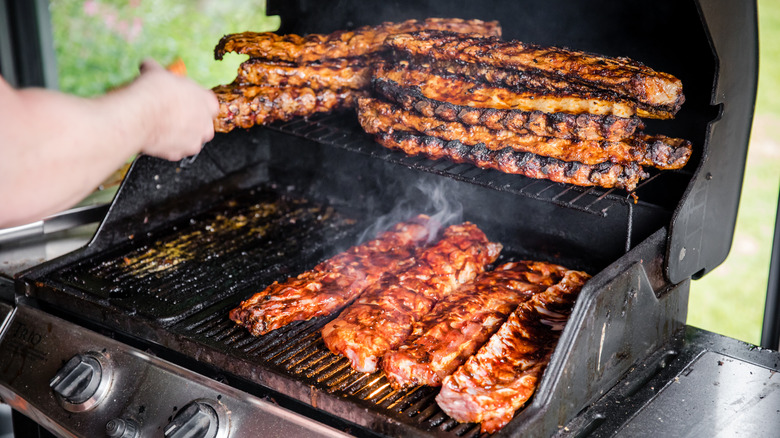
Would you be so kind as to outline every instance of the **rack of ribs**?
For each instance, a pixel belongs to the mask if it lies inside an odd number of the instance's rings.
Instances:
[[[304,87],[242,86],[236,84],[216,86],[213,90],[218,100],[219,106],[218,113],[214,120],[214,127],[216,132],[228,132],[237,127],[244,128],[249,128],[257,124],[263,124],[275,121],[287,121],[295,117],[310,115],[322,112],[328,112],[355,106],[357,97],[366,95],[365,91],[347,89],[336,91],[329,89],[316,90]]]
[[[457,141],[445,141],[434,137],[417,135],[406,132],[381,132],[374,137],[379,144],[390,149],[400,150],[409,155],[421,155],[435,160],[444,158],[457,163],[470,163],[485,169],[495,169],[505,173],[523,175],[531,178],[544,179],[581,186],[598,186],[608,188],[622,188],[630,192],[634,190],[641,179],[645,178],[649,175],[636,162],[623,165],[607,162],[594,165],[588,165],[577,162],[567,162],[526,152],[518,152],[509,147],[495,152],[482,144],[469,146]]]
[[[382,361],[383,369],[394,388],[399,388],[418,385],[440,386],[443,379],[454,371],[483,345],[487,340],[505,321],[518,304],[545,290],[562,279],[567,269],[555,264],[531,261],[519,261],[504,264],[493,270],[481,274],[473,281],[463,285],[436,305],[431,312],[414,325],[411,335],[401,347],[386,354]]]
[[[528,111],[513,109],[479,108],[463,105],[458,105],[425,97],[418,86],[403,86],[391,80],[374,76],[373,85],[376,94],[398,104],[407,111],[415,111],[426,117],[435,117],[444,121],[459,122],[469,125],[480,126],[495,130],[506,130],[523,133],[529,133],[544,137],[551,137],[568,139],[618,141],[632,136],[636,130],[644,128],[641,119],[635,116],[626,118],[609,115],[605,116],[590,114],[572,114],[560,112],[546,113],[538,110]]]
[[[371,78],[370,64],[366,58],[344,58],[300,65],[294,63],[275,61],[269,61],[257,58],[252,58],[242,63],[239,67],[236,83],[280,87],[306,87],[315,90],[327,89],[338,90],[346,89],[359,90],[365,89],[369,86]]]
[[[431,58],[437,60],[483,65],[501,69],[512,69],[516,71],[538,72],[551,77],[561,77],[573,83],[581,84],[621,95],[647,106],[672,115],[677,112],[684,101],[681,81],[670,74],[656,71],[640,63],[624,57],[609,57],[555,47],[545,47],[514,41],[504,41],[497,37],[471,36],[436,30],[421,30],[410,34],[398,34],[387,38],[386,45],[394,50],[411,56]]]
[[[593,165],[606,162],[621,164],[636,162],[640,165],[656,167],[660,169],[678,169],[684,166],[691,154],[692,148],[690,142],[661,136],[638,135],[620,141],[572,140],[561,138],[539,136],[531,133],[506,130],[494,130],[478,125],[470,125],[458,122],[448,122],[435,117],[426,117],[415,111],[407,111],[386,101],[370,98],[360,98],[358,102],[358,118],[364,130],[370,134],[394,131],[409,131],[439,138],[448,141],[456,140],[471,146],[482,143],[491,150],[499,150],[509,148],[519,152],[528,152],[564,161]]]
[[[379,361],[385,353],[402,345],[411,332],[412,325],[430,312],[434,305],[460,285],[471,280],[497,259],[502,246],[498,243],[490,242],[482,231],[472,223],[466,222],[459,225],[448,226],[440,240],[420,253],[412,267],[395,275],[386,275],[368,289],[336,318],[324,326],[322,333],[325,344],[332,352],[346,356],[355,370],[362,372],[373,372],[377,370]]]
[[[479,33],[500,37],[501,29],[496,21],[467,20],[452,18],[430,18],[422,21],[410,20],[399,23],[383,23],[377,26],[366,26],[350,31],[340,30],[330,34],[280,35],[270,32],[246,32],[224,36],[215,48],[215,59],[222,59],[227,51],[250,55],[250,59],[242,63],[233,84],[213,87],[220,104],[220,110],[214,120],[215,132],[228,132],[237,127],[244,128],[325,112],[354,107],[356,96],[369,94],[372,64],[380,58],[384,40],[392,34],[427,29],[436,29],[457,32]]]
[[[589,276],[580,271],[567,271],[562,280],[520,304],[496,333],[472,356],[452,374],[443,379],[442,389],[436,398],[438,405],[450,416],[460,422],[480,422],[483,434],[495,432],[511,420],[516,410],[525,404],[534,392],[542,373],[549,362],[553,351],[579,293]]]
[[[325,59],[358,57],[373,53],[381,49],[387,37],[394,34],[410,32],[426,29],[435,29],[463,33],[474,33],[500,37],[501,29],[497,21],[466,20],[454,18],[429,18],[422,21],[410,20],[397,23],[386,22],[376,26],[365,26],[352,30],[339,30],[329,34],[311,34],[304,36],[293,34],[280,35],[272,32],[246,32],[227,35],[221,38],[214,50],[216,60],[221,60],[225,53],[232,52],[248,55],[253,58],[262,58],[271,60],[304,63],[319,61]]]
[[[420,215],[410,220],[397,224],[374,239],[353,247],[322,262],[310,270],[281,282],[275,282],[262,291],[243,302],[228,314],[233,321],[247,328],[256,337],[294,322],[332,314],[347,305],[385,274],[392,275],[414,264],[416,253],[422,249],[431,236],[436,226],[428,216]]]

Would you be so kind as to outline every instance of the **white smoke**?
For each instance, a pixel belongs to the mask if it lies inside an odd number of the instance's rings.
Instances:
[[[397,223],[408,220],[420,214],[428,214],[432,219],[429,223],[429,240],[435,239],[440,229],[449,225],[463,222],[463,204],[455,199],[450,179],[435,178],[433,179],[421,179],[409,188],[402,199],[398,199],[390,212],[379,217],[360,235],[360,241],[365,241],[373,238],[379,233],[388,229]]]

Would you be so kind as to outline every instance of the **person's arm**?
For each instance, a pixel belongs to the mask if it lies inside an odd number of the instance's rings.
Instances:
[[[0,228],[34,221],[73,205],[88,195],[106,178],[136,153],[143,153],[171,160],[177,160],[199,152],[203,144],[213,138],[213,119],[219,107],[214,93],[200,87],[191,80],[171,74],[154,62],[148,61],[142,65],[140,77],[128,85],[97,98],[87,99],[43,89],[15,90],[0,77]]]

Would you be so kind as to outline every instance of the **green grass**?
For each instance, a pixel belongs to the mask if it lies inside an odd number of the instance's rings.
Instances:
[[[751,141],[732,248],[726,261],[702,279],[692,283],[688,320],[689,324],[755,344],[760,343],[763,316],[780,178],[780,3],[776,0],[759,0],[759,83]]]

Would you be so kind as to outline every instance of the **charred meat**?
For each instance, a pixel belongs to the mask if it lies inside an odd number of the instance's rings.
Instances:
[[[495,169],[505,173],[523,175],[529,177],[582,186],[598,186],[608,188],[616,187],[631,191],[635,189],[640,180],[649,176],[642,167],[635,163],[620,165],[607,162],[595,165],[588,165],[577,162],[567,162],[526,152],[518,152],[510,148],[497,151],[489,149],[483,144],[469,146],[457,141],[445,141],[434,137],[417,135],[406,132],[380,132],[374,139],[384,147],[400,150],[410,155],[422,155],[435,160],[443,158],[459,163],[470,163],[485,169]]]
[[[534,392],[568,318],[579,292],[589,276],[580,271],[567,271],[561,281],[519,305],[509,318],[479,351],[452,374],[444,379],[441,392],[436,398],[438,405],[450,416],[460,422],[480,422],[482,432],[493,433],[511,421],[516,410],[523,406]]]
[[[479,64],[527,72],[538,72],[552,77],[560,76],[569,81],[615,93],[672,116],[677,112],[684,101],[681,81],[670,74],[656,71],[640,63],[624,57],[609,57],[555,47],[545,47],[514,41],[505,41],[494,37],[486,38],[480,35],[468,36],[445,31],[422,30],[409,34],[400,34],[387,38],[386,45],[398,52],[446,61],[456,61],[469,64]]]
[[[336,90],[342,90],[346,89],[359,90],[368,88],[371,78],[370,63],[363,58],[339,59],[301,65],[287,62],[269,61],[253,58],[242,63],[239,68],[238,75],[235,82],[246,85],[256,85],[282,87],[306,87],[315,90],[329,89]]]
[[[532,111],[486,108],[478,108],[430,99],[424,96],[418,86],[404,87],[393,81],[384,78],[376,77],[373,82],[374,90],[377,94],[409,111],[416,111],[427,117],[435,117],[448,122],[460,122],[468,125],[481,126],[495,130],[507,130],[522,133],[529,133],[541,136],[568,139],[618,141],[632,136],[636,130],[645,127],[638,117],[623,118],[609,115],[603,116],[590,114],[546,113],[538,110]]]
[[[286,121],[298,116],[303,116],[353,107],[356,103],[356,98],[366,94],[366,92],[347,89],[340,91],[334,91],[329,89],[315,90],[305,87],[240,86],[236,84],[217,86],[213,90],[219,102],[219,111],[217,116],[214,120],[214,127],[216,132],[228,132],[237,127],[244,128],[249,128],[257,124],[263,124],[275,121]]]
[[[385,373],[393,386],[397,388],[421,384],[440,387],[443,379],[454,371],[483,345],[487,340],[505,321],[518,304],[545,290],[562,279],[566,269],[550,263],[527,261],[505,263],[494,270],[480,274],[474,281],[464,284],[437,304],[431,312],[415,324],[410,337],[403,346],[385,355],[382,362]]]
[[[406,222],[401,222],[375,239],[353,247],[319,264],[311,270],[281,282],[275,282],[239,305],[230,312],[230,319],[247,328],[255,337],[264,334],[293,322],[331,314],[346,306],[383,275],[397,273],[414,264],[416,252],[420,251],[430,237],[432,224],[427,216],[421,215]]]
[[[638,115],[636,103],[613,94],[602,92],[585,92],[573,89],[568,92],[554,93],[545,93],[540,90],[525,88],[512,88],[499,84],[478,81],[472,78],[438,72],[427,66],[402,61],[391,65],[387,63],[378,63],[374,73],[375,77],[392,81],[404,87],[417,87],[426,98],[461,106],[490,109],[509,110],[536,111],[551,113],[562,112],[570,114],[581,114],[610,115],[626,118]]]
[[[382,49],[385,39],[390,35],[426,29],[434,29],[466,33],[474,33],[500,37],[501,29],[497,21],[486,22],[479,20],[466,20],[454,18],[430,18],[422,21],[410,20],[398,23],[385,22],[377,26],[364,26],[354,30],[341,30],[328,34],[311,34],[304,36],[294,34],[280,35],[270,32],[248,32],[226,35],[219,42],[215,48],[215,59],[221,60],[225,53],[232,52],[248,55],[253,58],[262,58],[267,60],[304,63],[336,58],[348,58],[367,55]]]
[[[412,325],[430,312],[434,305],[461,284],[471,280],[497,259],[501,248],[500,244],[489,241],[483,232],[473,224],[467,222],[448,227],[439,241],[419,254],[414,265],[407,270],[397,274],[385,276],[365,291],[357,300],[323,328],[322,335],[326,345],[332,352],[346,356],[355,370],[363,372],[377,371],[379,361],[385,353],[401,345],[411,333]]]
[[[469,125],[458,122],[449,122],[433,117],[427,117],[415,112],[411,112],[387,102],[371,98],[360,98],[358,105],[358,117],[365,131],[371,134],[395,131],[411,131],[449,141],[456,140],[470,146],[481,144],[492,150],[512,149],[519,152],[527,152],[564,161],[574,161],[589,165],[594,165],[606,162],[621,164],[636,162],[640,165],[657,167],[661,169],[677,169],[683,167],[690,156],[692,148],[689,142],[677,139],[670,139],[663,136],[650,136],[644,135],[613,142],[590,140],[571,140],[553,137],[543,137],[530,133],[505,130],[492,130],[480,125]]]

